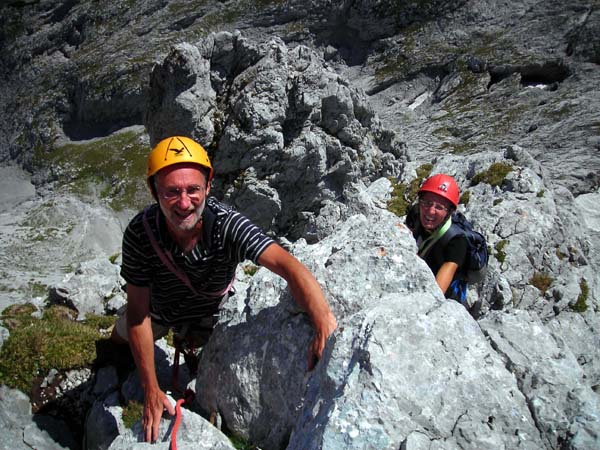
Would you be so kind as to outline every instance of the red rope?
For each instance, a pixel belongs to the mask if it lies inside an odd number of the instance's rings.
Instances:
[[[181,350],[181,343],[176,341],[175,347],[175,351],[173,371],[173,378],[172,382],[174,389],[184,396],[176,402],[176,416],[175,421],[171,435],[171,441],[170,450],[177,450],[177,432],[180,425],[182,416],[181,405],[186,402],[191,403],[195,395],[194,390],[188,389],[184,392],[179,388],[178,383],[179,358]]]

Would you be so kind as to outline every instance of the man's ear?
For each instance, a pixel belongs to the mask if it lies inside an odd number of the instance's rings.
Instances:
[[[208,196],[210,192],[211,185],[211,181],[209,181],[207,182],[206,191],[206,196]]]

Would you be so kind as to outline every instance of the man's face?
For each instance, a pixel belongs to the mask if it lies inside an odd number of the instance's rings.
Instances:
[[[419,206],[420,222],[424,229],[430,232],[436,229],[446,218],[452,207],[452,204],[446,199],[434,193],[426,192],[419,197]]]
[[[200,222],[206,199],[210,190],[210,185],[202,171],[195,164],[179,164],[163,169],[157,173],[155,180],[156,191],[160,207],[166,218],[170,230],[176,234],[184,234],[195,229]]]

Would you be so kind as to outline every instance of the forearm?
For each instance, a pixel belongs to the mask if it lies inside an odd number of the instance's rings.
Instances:
[[[438,271],[435,277],[438,285],[444,294],[452,282],[454,276],[458,268],[457,264],[453,262],[445,262]]]
[[[288,285],[296,303],[307,313],[313,323],[317,324],[320,319],[332,314],[320,286],[314,277],[305,266],[299,264],[295,271],[294,276],[288,277]]]
[[[129,343],[140,377],[140,381],[145,392],[148,390],[158,389],[158,382],[156,376],[154,364],[154,343],[151,325],[149,317],[145,317],[141,322],[136,324],[128,323]]]

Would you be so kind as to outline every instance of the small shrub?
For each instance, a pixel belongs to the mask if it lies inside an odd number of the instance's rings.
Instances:
[[[493,206],[496,206],[500,204],[501,202],[502,204],[503,199],[495,199],[493,203]]]
[[[387,209],[395,214],[400,217],[406,215],[407,209],[410,204],[405,198],[406,194],[407,186],[403,183],[399,183],[391,176],[390,181],[392,184],[392,191],[391,198],[387,204]]]
[[[235,435],[228,435],[228,437],[233,447],[238,450],[254,450],[259,448],[253,445],[245,439],[239,436]]]
[[[543,189],[538,192],[537,192],[536,196],[539,198],[540,198],[544,197],[545,191],[545,189],[544,191]]]
[[[259,267],[253,264],[248,264],[244,266],[243,267],[243,271],[246,275],[251,276],[253,276],[258,271]]]
[[[120,255],[120,253],[118,252],[109,257],[109,262],[110,260],[111,264],[115,264],[117,260]]]
[[[496,252],[495,253],[495,257],[501,265],[504,263],[506,257],[506,253],[504,252],[504,248],[508,242],[507,240],[500,240],[500,241],[496,243],[494,247]]]
[[[469,203],[470,197],[470,191],[466,190],[468,191],[464,191],[461,195],[459,201],[460,204],[464,204],[465,206]]]
[[[138,420],[142,419],[143,411],[143,403],[134,400],[130,400],[123,408],[122,414],[123,424],[128,428],[132,428]]]
[[[564,259],[568,258],[568,254],[563,253],[560,248],[557,248],[555,254],[556,252],[556,256],[561,260],[566,260]]]
[[[405,216],[410,205],[416,200],[419,189],[424,179],[428,178],[433,167],[431,164],[423,164],[416,169],[417,177],[411,181],[408,186],[404,183],[398,183],[393,177],[389,178],[393,188],[391,198],[388,202],[387,209],[400,217]]]
[[[531,279],[529,280],[529,284],[535,287],[540,291],[542,295],[546,295],[545,294],[552,283],[553,279],[549,274],[541,272],[535,272]]]
[[[573,311],[582,313],[588,310],[588,306],[586,302],[589,294],[589,288],[587,283],[585,279],[580,279],[580,293],[575,303],[572,307]]]
[[[471,185],[474,186],[481,183],[486,183],[492,186],[501,186],[506,177],[513,169],[511,165],[507,163],[498,162],[492,164],[486,171],[476,174],[471,181]]]

